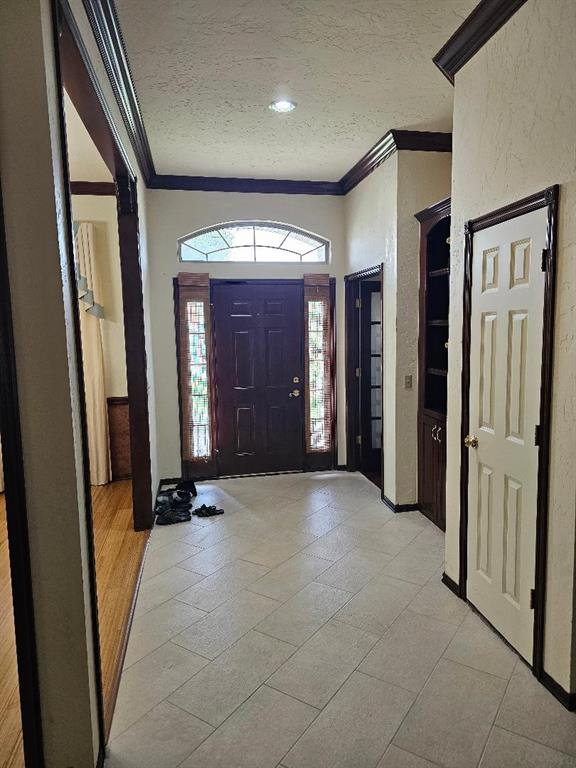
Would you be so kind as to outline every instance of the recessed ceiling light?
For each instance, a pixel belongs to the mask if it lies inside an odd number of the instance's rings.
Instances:
[[[293,101],[282,99],[273,101],[269,106],[269,109],[278,113],[287,113],[292,111],[296,108],[297,104]]]

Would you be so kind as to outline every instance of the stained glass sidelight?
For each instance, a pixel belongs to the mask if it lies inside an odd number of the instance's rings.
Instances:
[[[329,285],[306,285],[305,290],[306,367],[306,437],[307,451],[312,452],[330,451],[332,446],[332,409],[330,304]]]
[[[209,281],[209,275],[204,273],[179,273],[176,282],[176,305],[178,340],[178,356],[181,426],[183,473],[205,472],[207,464],[213,461],[212,405],[211,400],[211,372],[210,368],[211,352]]]
[[[188,387],[189,419],[189,451],[191,459],[207,458],[211,455],[210,432],[210,412],[208,378],[208,369],[204,301],[189,300],[186,304],[186,320],[188,344],[188,358],[189,374],[187,383]]]

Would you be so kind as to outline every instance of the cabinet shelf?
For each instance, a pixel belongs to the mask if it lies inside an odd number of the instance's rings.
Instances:
[[[421,220],[420,243],[420,288],[419,317],[420,337],[419,358],[418,477],[418,500],[421,511],[444,531],[445,525],[446,429],[448,357],[447,343],[449,331],[450,281],[450,249],[448,241],[450,233],[450,217],[445,208]]]

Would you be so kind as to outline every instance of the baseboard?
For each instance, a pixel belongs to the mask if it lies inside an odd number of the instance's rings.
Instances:
[[[411,511],[419,511],[419,504],[394,504],[383,492],[380,497],[384,503],[389,509],[395,513],[399,513]]]
[[[158,491],[165,485],[178,483],[182,481],[182,477],[173,477],[171,478],[163,478],[159,480],[158,487]]]
[[[189,479],[200,482],[214,480],[233,479],[252,478],[285,475],[298,474],[298,475],[332,471],[332,467],[326,467],[322,468],[308,468],[301,470],[291,470],[239,475],[199,475]],[[158,484],[158,493],[164,485],[176,484],[182,481],[183,477],[176,477],[174,478],[161,478]],[[336,469],[339,471],[347,471],[346,465],[337,465]]]
[[[345,464],[337,464],[336,466],[336,470],[339,471],[351,471],[353,470],[348,470],[348,466]]]
[[[555,680],[546,672],[542,671],[539,680],[546,688],[564,707],[570,711],[576,711],[576,692],[570,693],[567,691]]]
[[[458,584],[450,577],[444,572],[441,579],[443,584],[454,593],[457,597],[461,597],[460,592],[460,588]]]

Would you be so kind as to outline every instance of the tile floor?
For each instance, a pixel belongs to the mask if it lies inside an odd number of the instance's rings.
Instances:
[[[481,620],[441,584],[444,536],[416,511],[395,516],[379,501],[379,491],[360,475],[344,473],[314,474],[225,480],[199,485],[199,503],[216,503],[227,511],[222,517],[155,529],[152,533],[109,745],[108,768],[507,768],[576,768],[576,715],[568,712],[534,680],[528,669]]]

